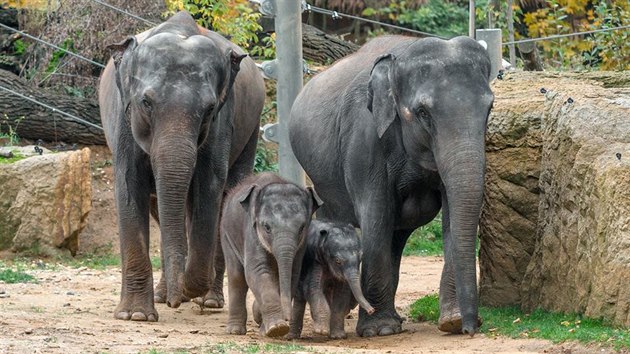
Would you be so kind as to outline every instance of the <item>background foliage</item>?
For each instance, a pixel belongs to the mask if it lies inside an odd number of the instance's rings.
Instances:
[[[537,0],[538,5],[527,9],[530,12],[524,12],[519,5],[521,1],[516,0],[513,8],[515,27],[520,30],[515,33],[515,38],[535,38],[629,25],[630,21],[630,2],[626,0],[595,1],[591,0]],[[537,42],[546,68],[567,69],[583,69],[626,70],[630,69],[630,29],[626,29]],[[362,15],[446,37],[466,35],[468,31],[468,1],[453,1],[429,0],[424,6],[412,7],[413,2],[402,0],[394,0],[384,7],[363,9]],[[487,28],[489,15],[493,17],[496,28],[502,28],[504,41],[508,38],[505,2],[501,1],[502,7],[495,8],[497,1],[480,0],[476,2],[476,28]]]

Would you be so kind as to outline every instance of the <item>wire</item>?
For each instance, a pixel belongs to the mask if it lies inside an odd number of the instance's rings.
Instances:
[[[447,39],[449,38],[430,33],[416,30],[391,24],[381,22],[352,15],[344,14],[339,12],[318,7],[306,3],[305,11],[311,11],[331,16],[334,20],[344,18],[344,17],[361,21],[379,25],[399,30],[418,34],[430,37],[434,37],[442,39]]]
[[[89,0],[99,4],[100,4],[109,8],[113,10],[127,15],[133,18],[144,22],[152,26],[156,26],[158,24],[156,23],[138,16],[121,9],[107,3],[103,2],[99,0]]]
[[[0,23],[0,27],[7,29],[20,34],[26,37],[54,48],[63,52],[88,62],[101,68],[105,68],[104,65],[82,56],[55,45],[51,43],[40,39],[13,28]]]
[[[624,25],[626,26],[621,26],[609,28],[605,28],[594,30],[581,32],[577,32],[569,34],[551,35],[553,36],[526,39],[503,43],[503,45],[507,45],[532,42],[568,37],[601,32],[611,31],[623,29],[630,28],[630,25]]]
[[[8,92],[12,94],[37,104],[56,112],[66,116],[77,122],[79,122],[98,129],[105,130],[100,126],[73,115],[65,112],[53,107],[22,94],[0,85],[0,89]]]

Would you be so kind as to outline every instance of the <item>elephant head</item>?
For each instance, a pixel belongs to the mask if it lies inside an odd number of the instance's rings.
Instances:
[[[202,149],[210,149],[211,141],[222,138],[220,131],[231,129],[232,87],[242,60],[245,56],[223,47],[208,37],[200,34],[194,20],[188,14],[180,13],[173,18],[187,25],[174,28],[170,22],[157,27],[139,40],[135,37],[130,37],[118,44],[110,46],[115,66],[115,79],[120,96],[122,129],[129,129],[128,142],[122,142],[132,150],[134,142],[148,155],[154,175],[161,230],[162,248],[167,285],[167,305],[175,307],[179,305],[183,289],[183,274],[187,255],[186,230],[186,202],[192,177],[198,160],[198,152]],[[227,171],[227,161],[212,167],[216,171]]]
[[[489,85],[490,67],[489,56],[480,44],[467,37],[458,37],[448,41],[430,38],[415,41],[405,48],[395,53],[382,56],[375,61],[368,85],[368,107],[374,118],[378,136],[387,146],[402,150],[409,162],[423,169],[438,172],[443,184],[443,206],[448,205],[448,210],[442,210],[449,215],[452,247],[445,245],[446,258],[453,260],[455,267],[455,287],[462,316],[464,333],[474,334],[477,329],[478,309],[475,256],[475,244],[483,193],[485,165],[485,135],[487,120],[494,98]]]
[[[277,261],[280,300],[284,318],[287,322],[291,319],[292,299],[292,294],[297,285],[293,281],[299,273],[299,267],[295,275],[294,263],[301,265],[302,259],[296,259],[296,255],[303,255],[307,231],[313,214],[323,203],[313,189],[309,187],[305,190],[291,183],[273,183],[263,186],[253,185],[237,197],[241,204],[249,213],[253,231],[259,243]]]
[[[318,227],[316,231],[318,236],[316,258],[318,262],[328,268],[329,272],[337,281],[346,282],[349,286],[355,299],[358,303],[368,314],[372,314],[375,310],[365,298],[361,290],[360,277],[360,266],[362,255],[360,239],[352,225],[320,224],[325,227]]]

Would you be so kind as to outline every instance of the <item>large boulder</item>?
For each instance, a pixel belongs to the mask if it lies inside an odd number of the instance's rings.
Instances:
[[[90,150],[86,148],[81,150],[30,157],[10,164],[0,164],[0,228],[0,250],[10,249],[17,252],[24,252],[43,255],[55,255],[68,252],[75,255],[79,246],[79,234],[86,225],[88,213],[91,209],[92,198],[90,166]]]
[[[481,240],[480,261],[480,294],[482,303],[492,305],[520,304],[527,311],[539,307],[554,311],[579,312],[592,317],[604,317],[618,324],[630,325],[630,194],[630,73],[575,74],[519,73],[495,84],[496,104],[489,123],[488,140],[488,169],[485,201],[480,229]]]
[[[524,275],[535,247],[535,237],[537,225],[540,163],[542,146],[541,123],[545,98],[528,78],[526,87],[522,87],[524,77],[520,75],[513,75],[494,83],[495,98],[494,107],[489,118],[486,145],[486,182],[480,229],[482,240],[480,244],[480,299],[484,305],[501,306],[516,304],[520,302],[520,282]]]

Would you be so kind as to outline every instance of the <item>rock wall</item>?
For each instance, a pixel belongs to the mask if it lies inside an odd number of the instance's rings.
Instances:
[[[486,145],[486,182],[480,229],[481,240],[480,247],[480,299],[485,306],[502,306],[519,303],[520,298],[520,281],[524,276],[530,258],[534,251],[538,212],[538,204],[540,164],[542,146],[541,131],[541,123],[545,98],[535,85],[522,86],[523,80],[521,76],[511,76],[494,84],[495,100],[492,112],[489,118]]]
[[[604,317],[618,324],[630,325],[630,228],[630,84],[630,73],[569,74],[559,75],[544,73],[520,73],[508,76],[504,81],[495,83],[496,105],[489,124],[487,189],[481,223],[480,292],[482,303],[492,305],[520,304],[526,311],[540,307],[553,311],[580,312],[592,317]],[[545,95],[539,92],[545,87]]]
[[[91,196],[90,150],[86,148],[78,151],[35,156],[10,164],[0,165],[0,228],[0,250],[9,249],[18,252],[24,251],[42,255],[57,255],[65,248],[73,255],[77,252],[79,245],[79,234],[86,225],[88,213],[91,209]]]

